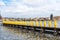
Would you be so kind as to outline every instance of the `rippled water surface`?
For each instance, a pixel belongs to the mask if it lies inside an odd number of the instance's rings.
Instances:
[[[48,34],[40,34],[39,32],[35,32],[31,30],[29,31],[28,31],[25,29],[22,30],[22,29],[14,27],[7,27],[2,25],[2,23],[0,23],[0,40],[60,40],[60,37],[59,36],[55,36]]]

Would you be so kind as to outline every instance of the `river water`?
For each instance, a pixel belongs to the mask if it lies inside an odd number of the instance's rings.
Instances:
[[[50,34],[43,34],[45,33],[41,34],[39,32],[35,32],[31,30],[29,31],[25,30],[27,29],[22,29],[14,27],[7,27],[2,25],[2,23],[0,23],[0,40],[60,40],[60,36],[54,36]]]

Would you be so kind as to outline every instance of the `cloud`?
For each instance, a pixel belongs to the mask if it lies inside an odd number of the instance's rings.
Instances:
[[[34,5],[38,5],[38,3],[39,3],[43,0],[23,0],[24,3]]]
[[[18,2],[10,2],[12,3],[7,3],[8,5],[3,7],[3,11],[5,12],[26,12],[34,9],[31,7],[29,7],[25,5]],[[5,10],[6,11],[4,11],[4,10]]]
[[[8,15],[16,13],[15,14],[17,13],[20,12],[21,15],[23,16],[23,15],[25,16],[28,15],[28,16],[30,15],[33,17],[35,15],[35,16],[39,16],[40,15],[40,16],[42,15],[42,16],[46,16],[45,14],[50,14],[50,13],[53,13],[54,14],[54,13],[58,13],[60,11],[60,6],[59,5],[60,5],[60,1],[59,0],[23,0],[21,1],[21,0],[10,0],[10,1],[6,1],[6,0],[3,1],[2,2],[0,2],[0,5],[4,5],[1,10],[4,15],[4,13],[8,13]],[[43,14],[44,13],[44,15]],[[22,14],[21,13],[22,13]],[[6,15],[5,16],[6,16]],[[48,15],[47,16],[48,16]]]
[[[5,3],[1,1],[0,2],[0,6],[6,5],[5,4]]]

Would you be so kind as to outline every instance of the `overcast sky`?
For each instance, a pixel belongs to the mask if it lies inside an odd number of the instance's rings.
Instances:
[[[35,17],[49,17],[52,12],[54,16],[60,16],[60,0],[0,0],[0,12],[3,17],[21,17],[19,18],[24,17],[22,18],[27,17],[27,18],[32,17],[32,18]]]

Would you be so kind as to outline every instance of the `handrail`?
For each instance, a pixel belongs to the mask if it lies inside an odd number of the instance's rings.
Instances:
[[[48,27],[52,27],[52,23],[51,19],[50,22],[49,20],[47,24],[47,21],[11,21],[3,20],[3,24],[4,23],[7,24],[5,23],[9,24],[13,24],[20,25],[24,25],[29,26],[27,25],[32,26],[34,26],[39,27],[37,26],[43,27],[41,26],[47,27],[48,24]],[[57,28],[57,21],[55,20],[53,21],[54,23],[54,28]]]

